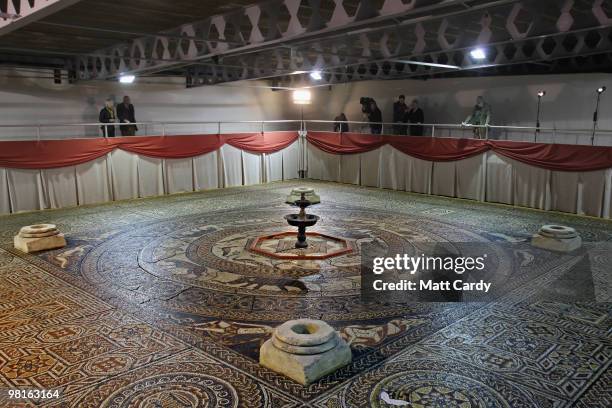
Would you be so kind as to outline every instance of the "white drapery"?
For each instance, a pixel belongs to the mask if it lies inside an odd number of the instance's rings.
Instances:
[[[307,150],[308,178],[367,186],[506,204],[545,210],[551,210],[609,218],[612,212],[612,169],[589,172],[569,172],[553,171],[531,166],[490,152],[463,160],[450,162],[431,162],[411,157],[387,145],[369,152],[349,155],[336,155],[324,152],[309,144]]]
[[[366,153],[350,155],[337,155],[326,153],[308,144],[305,153],[309,178],[374,187],[453,197],[610,218],[612,213],[612,169],[589,172],[568,172],[552,171],[530,166],[490,152],[461,161],[436,163],[411,157],[387,145]],[[0,168],[0,214],[63,207],[226,187],[264,183],[298,178],[300,149],[297,141],[283,150],[272,154],[254,154],[226,145],[216,151],[192,158],[178,159],[160,159],[141,156],[117,149],[105,156],[84,164],[56,169],[33,170]]]
[[[298,141],[282,150],[271,154],[255,154],[238,149],[226,144],[216,151],[192,158],[178,159],[163,159],[141,156],[118,149],[96,160],[75,166],[38,170],[0,168],[0,214],[55,208],[177,193],[244,185],[257,184],[298,178]]]

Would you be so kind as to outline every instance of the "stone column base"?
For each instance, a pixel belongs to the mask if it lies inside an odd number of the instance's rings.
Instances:
[[[19,250],[26,253],[36,252],[44,250],[60,248],[66,246],[66,241],[64,235],[59,232],[54,224],[38,224],[21,228],[19,234],[14,237],[14,247]]]
[[[559,252],[571,252],[581,247],[582,243],[582,239],[573,228],[559,225],[546,225],[541,228],[539,232],[533,236],[531,242],[533,246],[543,249]]]
[[[286,376],[303,385],[307,385],[330,373],[350,363],[352,359],[350,347],[329,325],[322,321],[306,319],[300,319],[287,322],[276,328],[272,338],[267,340],[260,349],[260,364],[270,369]]]

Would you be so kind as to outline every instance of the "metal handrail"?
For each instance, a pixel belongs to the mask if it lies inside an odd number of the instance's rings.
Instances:
[[[375,125],[381,125],[380,133],[387,135],[393,135],[389,132],[385,133],[385,127],[391,126],[405,127],[414,126],[431,127],[431,134],[425,137],[442,137],[440,130],[445,129],[449,131],[448,137],[457,137],[451,135],[451,129],[460,129],[464,131],[470,129],[484,129],[480,136],[485,139],[489,138],[492,130],[534,132],[534,141],[537,141],[537,136],[546,133],[552,133],[553,139],[560,134],[571,134],[576,136],[576,144],[580,144],[579,139],[582,135],[591,137],[591,145],[595,144],[592,134],[593,129],[566,129],[524,126],[492,125],[479,125],[447,123],[418,123],[396,122],[382,122],[323,120],[284,119],[282,120],[252,120],[218,121],[157,121],[126,123],[115,122],[107,123],[96,122],[90,123],[60,123],[38,124],[0,124],[0,130],[10,128],[16,129],[34,128],[36,132],[36,140],[41,141],[41,129],[45,128],[80,127],[99,127],[103,129],[103,135],[93,137],[107,137],[106,132],[107,127],[135,125],[143,126],[146,134],[152,136],[148,131],[152,127],[161,127],[160,136],[168,136],[167,130],[168,126],[185,125],[215,125],[218,135],[222,133],[222,125],[243,124],[254,124],[261,125],[261,132],[265,132],[266,124],[299,124],[300,136],[304,136],[309,129],[308,124],[332,124],[343,123],[357,125],[361,125],[359,131],[363,132],[364,127]],[[612,129],[597,129],[596,131],[600,136],[609,137],[612,133]],[[556,143],[555,139],[545,143]],[[70,138],[80,138],[80,136],[67,137]],[[466,138],[465,132],[461,137]],[[174,132],[170,134],[178,134]]]
[[[0,124],[0,128],[34,128],[57,127],[102,126],[116,126],[139,125],[145,126],[152,125],[163,125],[216,124],[250,124],[299,123],[303,120],[295,119],[288,120],[251,120],[223,121],[155,121],[123,123],[118,122],[104,123],[99,122],[85,123],[60,123],[38,124]],[[340,123],[370,125],[401,126],[406,126],[415,125],[427,127],[446,128],[482,128],[497,129],[541,131],[550,132],[569,133],[592,132],[592,128],[586,129],[571,129],[524,126],[496,125],[478,125],[464,124],[442,123],[418,123],[418,124],[402,122],[378,122],[356,121],[312,120],[304,120],[305,123],[330,123],[328,124]],[[597,129],[597,133],[612,133],[612,129]]]
[[[376,122],[354,121],[315,120],[303,120],[307,123],[328,123],[332,124],[336,123],[359,124],[370,125],[403,126],[416,126],[450,128],[480,128],[501,129],[524,130],[535,130],[566,133],[588,132],[589,134],[592,132],[592,128],[586,129],[571,129],[549,128],[542,127],[520,126],[496,125],[482,125],[460,124],[421,123],[393,122]],[[597,133],[612,133],[612,129],[597,129]]]
[[[265,123],[298,123],[302,120],[251,120],[247,121],[168,121],[133,122],[127,123],[114,122],[106,123],[97,122],[89,123],[62,123],[40,124],[0,124],[0,128],[15,128],[46,127],[57,127],[80,126],[110,126],[147,125],[162,125],[185,124],[214,124],[223,123],[227,124],[252,123],[258,124]]]

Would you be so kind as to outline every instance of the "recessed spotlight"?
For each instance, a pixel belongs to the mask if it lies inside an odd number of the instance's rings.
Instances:
[[[135,76],[133,75],[120,75],[119,80],[120,83],[129,84],[133,83],[135,80]]]
[[[480,48],[476,48],[476,49],[471,50],[470,54],[473,59],[478,60],[482,60],[486,59],[486,53],[484,49]]]
[[[322,78],[321,72],[319,71],[313,71],[310,73],[310,77],[315,80],[321,80]]]

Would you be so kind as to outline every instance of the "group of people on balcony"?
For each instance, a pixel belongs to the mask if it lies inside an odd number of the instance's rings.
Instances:
[[[425,119],[423,110],[419,107],[419,103],[417,99],[413,99],[409,105],[405,104],[405,95],[399,95],[398,99],[393,105],[393,124],[392,126],[393,134],[398,135],[423,136]],[[474,138],[483,139],[486,132],[484,127],[489,125],[491,117],[491,109],[490,105],[486,103],[483,96],[478,96],[475,105],[471,114],[462,122],[462,126],[474,126],[473,130]],[[362,105],[362,110],[364,117],[364,121],[368,122],[370,133],[374,134],[378,134],[382,133],[383,125],[382,113],[373,98],[364,98],[368,99],[366,107]],[[334,132],[349,132],[349,125],[347,116],[343,113],[334,118]]]
[[[129,96],[125,95],[121,103],[115,106],[112,99],[108,98],[99,114],[99,122],[104,123],[101,127],[104,137],[115,137],[115,123],[119,122],[119,126],[122,136],[133,136],[138,129],[135,117],[135,110]],[[423,136],[425,119],[423,110],[419,106],[418,99],[413,99],[408,106],[405,102],[405,96],[401,94],[393,105],[393,134],[398,135]],[[482,96],[478,96],[472,112],[461,125],[466,126],[474,126],[474,137],[480,139],[485,137],[485,126],[489,125],[491,114],[491,109]],[[370,98],[362,98],[362,112],[372,134],[381,134],[383,130],[383,123],[382,113],[374,99]],[[349,122],[346,114],[342,113],[334,118],[334,132],[349,132]]]
[[[400,95],[397,100],[393,105],[393,123],[397,124],[393,126],[393,133],[397,135],[423,136],[423,131],[424,115],[423,111],[419,106],[417,99],[413,99],[410,105],[405,104],[405,95]],[[410,126],[398,125],[397,123],[410,123]]]
[[[134,136],[138,128],[136,124],[134,105],[131,102],[130,97],[126,95],[123,98],[122,102],[116,106],[116,112],[113,100],[109,98],[105,101],[105,105],[99,113],[99,122],[108,125],[102,125],[101,127],[104,137],[115,137],[115,124],[118,118],[120,125],[121,136]]]

